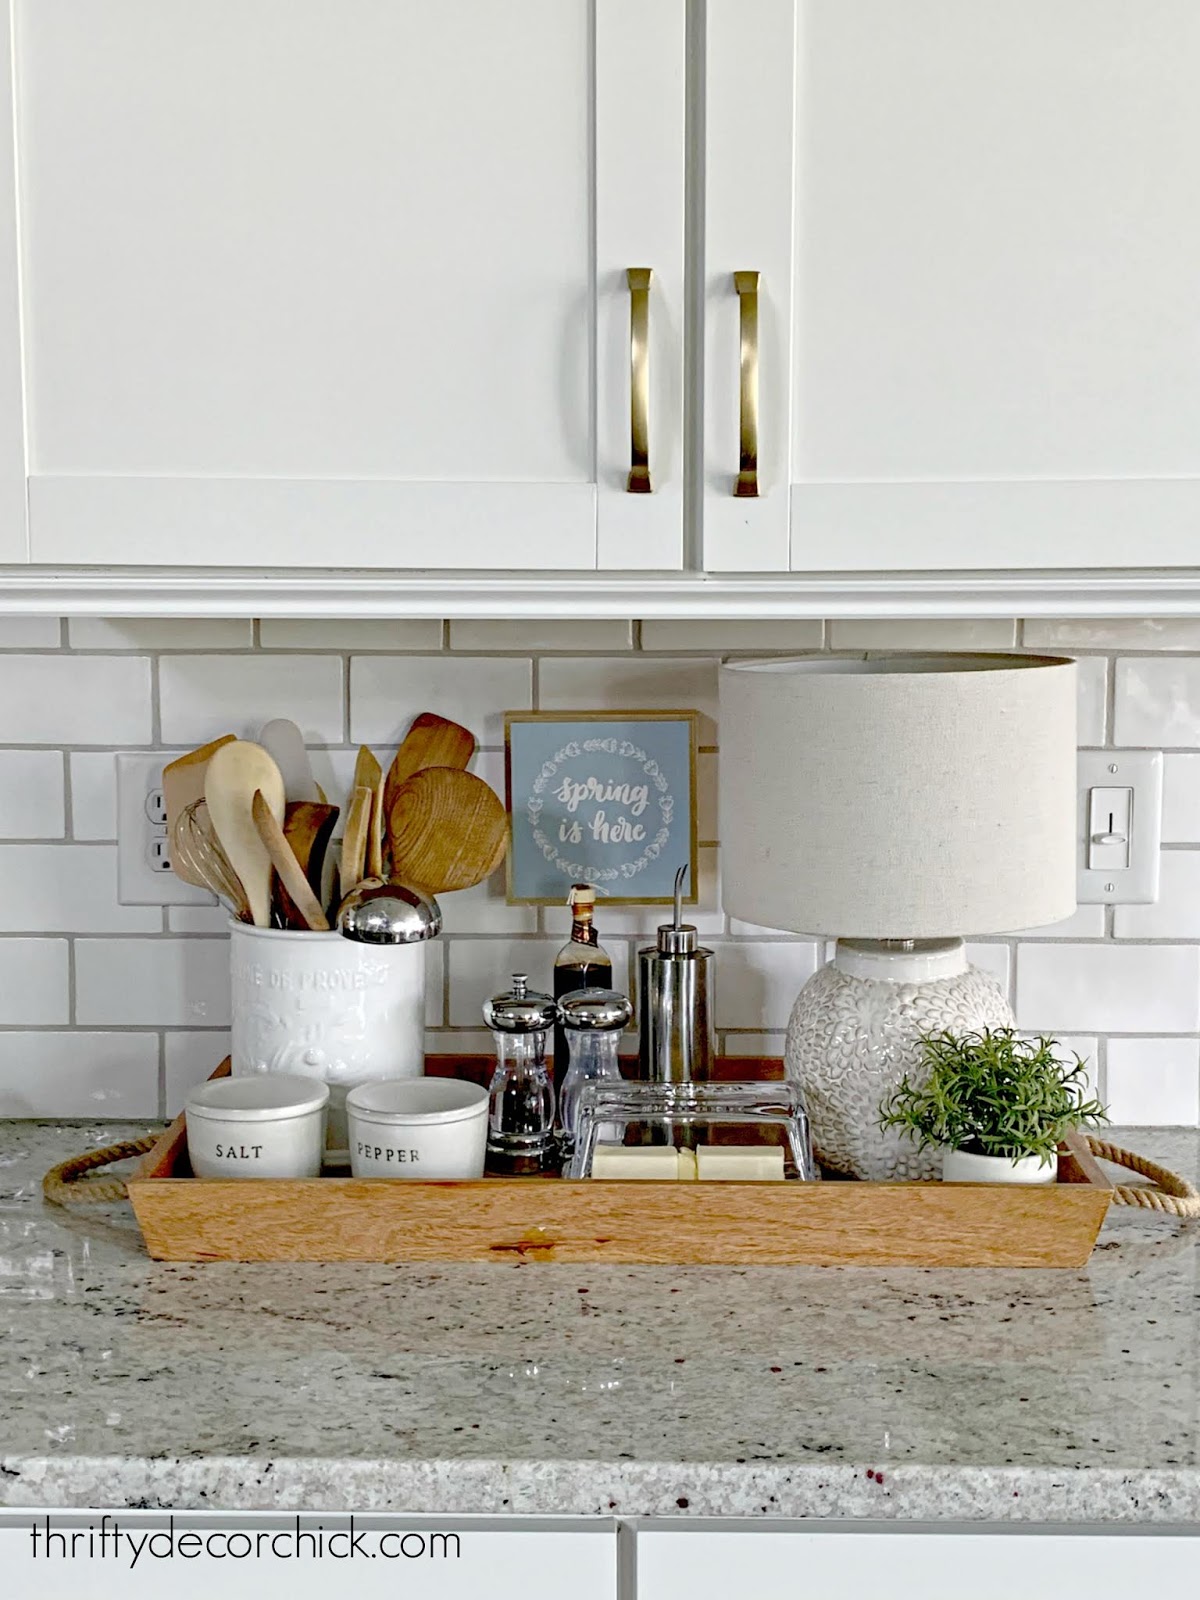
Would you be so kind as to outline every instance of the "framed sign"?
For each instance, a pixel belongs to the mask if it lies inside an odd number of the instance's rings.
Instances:
[[[641,712],[593,712],[507,713],[505,730],[507,807],[509,812],[508,903],[561,905],[572,883],[590,882],[607,904],[670,904],[677,868],[689,864],[687,904],[696,904],[697,825],[695,785],[697,713],[689,711]]]

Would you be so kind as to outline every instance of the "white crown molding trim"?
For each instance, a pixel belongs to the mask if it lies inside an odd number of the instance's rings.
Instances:
[[[35,568],[0,566],[0,615],[369,618],[644,618],[783,619],[787,618],[1200,617],[1200,570],[1176,571],[836,575],[644,575],[640,574],[277,572],[195,569]]]

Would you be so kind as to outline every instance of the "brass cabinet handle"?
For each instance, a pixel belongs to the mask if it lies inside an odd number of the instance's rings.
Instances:
[[[652,268],[627,268],[627,278],[630,295],[630,371],[631,465],[627,481],[627,492],[632,493],[650,493],[652,489],[649,467],[649,295],[652,278]]]
[[[734,281],[740,304],[740,395],[739,470],[734,489],[734,497],[758,497],[759,366],[758,339],[758,299],[760,275],[758,271],[739,271],[734,273]]]

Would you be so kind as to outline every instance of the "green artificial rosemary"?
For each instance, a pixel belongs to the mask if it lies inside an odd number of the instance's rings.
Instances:
[[[900,1128],[918,1141],[918,1147],[939,1146],[1016,1160],[1035,1155],[1048,1165],[1065,1131],[1106,1120],[1104,1109],[1096,1099],[1086,1099],[1086,1063],[1076,1054],[1071,1065],[1056,1057],[1057,1041],[1047,1038],[1024,1040],[1011,1029],[988,1030],[956,1036],[948,1032],[921,1036],[921,1069],[912,1080],[907,1075],[880,1107],[880,1128]]]

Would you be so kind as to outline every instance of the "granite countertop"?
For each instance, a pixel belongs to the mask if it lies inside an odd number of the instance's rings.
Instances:
[[[127,1206],[69,1213],[42,1204],[39,1175],[65,1155],[143,1130],[91,1124],[0,1123],[0,1505],[268,1508],[760,1517],[802,1516],[1200,1521],[1200,1226],[1122,1209],[1109,1219],[1088,1268],[1072,1272],[775,1268],[746,1269],[552,1266],[176,1265],[150,1262]],[[1124,1139],[1194,1178],[1200,1166],[1200,1133],[1142,1129]]]

